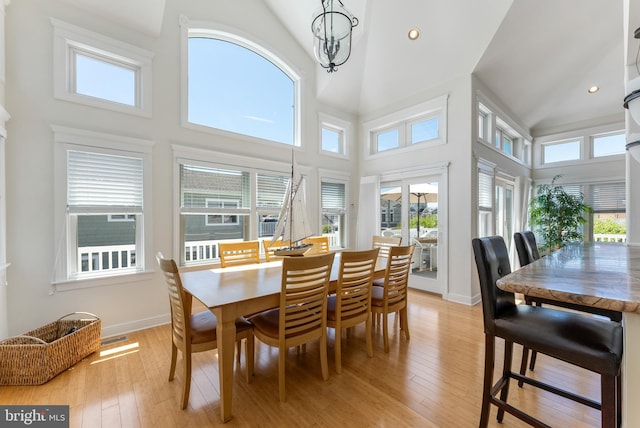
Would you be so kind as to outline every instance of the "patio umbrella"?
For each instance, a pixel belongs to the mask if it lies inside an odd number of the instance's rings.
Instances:
[[[413,184],[409,186],[409,203],[417,203],[418,212],[417,233],[419,237],[421,209],[420,211],[420,203],[423,202],[426,204],[430,202],[434,203],[438,201],[438,186],[428,183],[422,183],[418,184]],[[380,198],[387,201],[400,202],[402,198],[402,189],[399,185],[395,187],[389,188],[382,191],[380,195]]]

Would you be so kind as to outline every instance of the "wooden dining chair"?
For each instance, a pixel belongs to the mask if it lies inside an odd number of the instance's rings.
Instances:
[[[622,321],[622,312],[587,306],[586,306],[537,297],[525,295],[525,304],[540,306],[547,304],[559,307],[603,316],[608,318],[612,321],[618,322]],[[520,266],[523,267],[540,258],[535,235],[532,231],[514,232],[514,240],[519,261]],[[525,375],[529,358],[529,350],[524,347],[521,362],[520,374]],[[535,367],[537,352],[532,349],[529,364],[529,369],[533,371]],[[519,387],[524,384],[519,380]]]
[[[260,244],[258,240],[254,241],[228,242],[222,242],[218,244],[220,263],[222,268],[232,266],[249,264],[260,263]]]
[[[311,244],[312,246],[305,254],[305,256],[319,254],[325,254],[330,252],[329,241],[328,236],[324,235],[319,236],[315,236],[309,237],[304,239],[303,242],[307,244]]]
[[[480,427],[487,427],[491,404],[498,406],[497,421],[502,422],[505,411],[533,426],[546,427],[540,420],[507,403],[510,379],[514,379],[583,404],[601,411],[601,427],[606,428],[616,428],[621,409],[620,392],[620,370],[623,347],[623,329],[619,323],[574,312],[544,307],[516,304],[514,294],[497,288],[496,281],[511,272],[508,252],[503,238],[499,236],[472,239],[472,244],[480,285],[485,337],[485,366]],[[601,403],[550,384],[515,373],[511,370],[513,343],[599,374],[601,381]],[[495,346],[496,338],[505,339],[502,375],[494,385]],[[567,384],[567,379],[557,381]]]
[[[400,236],[386,236],[374,235],[372,238],[372,248],[379,248],[379,257],[388,257],[390,247],[392,247],[401,245],[402,237]]]
[[[270,261],[281,260],[284,256],[276,256],[274,251],[280,248],[291,246],[290,245],[289,241],[284,241],[280,238],[274,242],[272,244],[270,239],[265,239],[262,241],[265,257],[265,261],[269,262]]]
[[[326,314],[328,289],[333,261],[335,253],[301,257],[283,257],[281,290],[279,307],[256,315],[251,318],[255,328],[255,336],[266,345],[279,348],[279,398],[283,403],[286,399],[285,384],[285,363],[287,350],[292,347],[296,347],[314,340],[320,340],[320,356],[322,376],[324,380],[328,379]]]
[[[176,264],[173,259],[166,259],[161,252],[157,252],[156,258],[165,278],[168,289],[171,313],[172,350],[169,381],[174,379],[178,350],[182,354],[183,362],[183,381],[182,410],[187,407],[190,393],[192,354],[217,348],[217,320],[211,311],[206,310],[192,314],[192,298],[183,288],[181,278]],[[241,317],[236,320],[236,340],[238,344],[238,353],[240,353],[242,340],[246,338],[246,378],[249,383],[253,375],[254,359],[254,345],[253,326],[246,318]]]
[[[389,254],[387,258],[387,264],[382,286],[372,286],[372,295],[371,310],[373,315],[381,314],[382,318],[385,354],[389,352],[388,324],[388,314],[398,311],[400,328],[405,334],[407,340],[410,339],[407,311],[408,278],[409,277],[414,246],[394,246],[389,249]]]
[[[379,250],[379,248],[361,251],[342,251],[340,258],[340,265],[335,295],[328,296],[327,309],[327,326],[335,329],[335,339],[334,343],[336,371],[342,374],[341,353],[342,329],[351,328],[363,323],[365,324],[365,338],[368,356],[373,357],[371,318],[371,296],[372,282]]]

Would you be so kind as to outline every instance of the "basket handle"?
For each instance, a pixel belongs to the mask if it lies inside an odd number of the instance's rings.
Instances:
[[[19,335],[11,337],[10,337],[0,341],[0,344],[13,339],[27,339],[35,341],[39,343],[40,344],[47,344],[47,342],[39,338],[31,336],[25,335]]]
[[[79,315],[79,314],[83,315],[87,315],[92,317],[96,319],[94,320],[99,320],[99,317],[94,314],[87,312],[72,312],[74,313],[70,313],[59,318],[57,321],[59,321],[63,320],[63,319],[73,315]]]

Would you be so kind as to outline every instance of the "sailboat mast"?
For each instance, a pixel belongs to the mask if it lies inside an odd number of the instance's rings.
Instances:
[[[292,247],[293,245],[293,227],[292,214],[293,210],[294,190],[294,152],[292,148],[291,165],[291,179],[290,177],[291,187],[289,203],[289,213],[287,217],[287,224],[289,227],[289,235],[290,239],[289,246]]]

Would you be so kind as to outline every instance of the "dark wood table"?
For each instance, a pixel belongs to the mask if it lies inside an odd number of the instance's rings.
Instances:
[[[496,285],[504,290],[561,301],[619,311],[623,312],[624,342],[622,375],[623,379],[623,408],[622,427],[640,427],[640,337],[640,247],[614,243],[585,243],[570,245],[552,253],[498,280]]]
[[[185,290],[211,310],[216,315],[218,322],[217,326],[218,364],[220,388],[221,418],[225,423],[232,418],[232,396],[235,336],[235,321],[237,317],[258,312],[279,306],[280,301],[282,261],[198,271],[184,272],[181,276]],[[339,252],[335,257],[331,275],[330,289],[335,290],[339,268]],[[375,270],[375,278],[384,277],[386,266],[386,258],[379,258]]]

